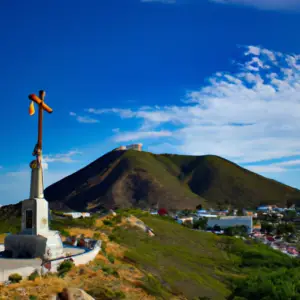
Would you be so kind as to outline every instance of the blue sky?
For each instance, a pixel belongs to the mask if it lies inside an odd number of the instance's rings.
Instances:
[[[31,153],[36,142],[37,115],[30,117],[28,113],[28,94],[37,93],[39,89],[46,89],[46,101],[54,110],[53,115],[45,115],[44,132],[44,158],[46,186],[72,173],[117,146],[140,142],[144,144],[144,149],[158,153],[169,152],[194,155],[211,154],[219,155],[261,174],[300,188],[300,43],[298,36],[300,25],[300,4],[298,0],[187,0],[143,1],[137,0],[39,1],[35,0],[19,1],[17,5],[8,0],[2,0],[0,6],[0,66],[1,74],[0,86],[2,113],[0,120],[1,132],[0,182],[1,204],[14,203],[29,197],[29,163],[32,158]]]

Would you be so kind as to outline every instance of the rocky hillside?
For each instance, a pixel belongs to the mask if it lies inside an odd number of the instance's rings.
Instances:
[[[76,210],[90,210],[102,208],[124,208],[133,206],[138,207],[152,207],[157,205],[171,209],[193,209],[200,204],[204,206],[225,208],[230,204],[234,206],[250,208],[262,204],[275,204],[284,206],[300,199],[300,191],[275,181],[266,178],[249,171],[231,162],[216,156],[195,156],[173,155],[166,154],[158,155],[146,152],[132,151],[113,151],[106,154],[84,168],[45,189],[45,198],[56,206],[60,203],[64,206]]]

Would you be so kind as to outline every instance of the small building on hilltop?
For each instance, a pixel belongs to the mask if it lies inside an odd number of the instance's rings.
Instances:
[[[125,146],[121,146],[113,150],[116,151],[121,151],[119,150],[123,151],[130,150],[142,151],[142,146],[144,146],[140,143],[136,144],[133,144]]]

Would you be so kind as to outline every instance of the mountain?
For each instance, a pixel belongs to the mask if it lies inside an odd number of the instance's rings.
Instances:
[[[224,208],[230,205],[237,207],[253,208],[261,204],[274,204],[282,206],[293,204],[300,199],[300,191],[293,188],[251,172],[229,161],[217,156],[208,155],[204,156],[193,156],[164,154],[158,155],[147,152],[141,152],[133,150],[121,151],[117,150],[106,154],[82,169],[50,186],[45,191],[45,197],[50,203],[50,208],[55,202],[75,210],[96,210],[100,208],[152,207],[158,206],[170,209],[193,209],[199,205],[206,207],[217,207]]]

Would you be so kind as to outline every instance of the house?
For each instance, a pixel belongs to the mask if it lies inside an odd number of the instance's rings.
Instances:
[[[196,215],[201,218],[202,218],[206,217],[204,218],[209,218],[214,219],[212,218],[216,219],[220,216],[216,215],[208,214],[200,214],[202,215]]]
[[[227,217],[212,218],[208,218],[207,225],[207,227],[211,227],[218,226],[222,229],[229,228],[227,227],[242,226],[246,226],[247,230],[249,234],[253,231],[253,221],[252,216],[225,216]]]
[[[164,208],[162,208],[158,210],[158,215],[163,216],[168,215],[168,211]]]
[[[83,212],[82,215],[83,218],[90,217],[91,217],[90,213],[86,212]]]
[[[260,231],[261,229],[261,224],[257,224],[253,225],[253,231]]]
[[[268,212],[272,210],[272,207],[268,205],[269,206],[261,206],[257,207],[257,211],[262,212]]]
[[[193,223],[193,217],[181,217],[183,218],[178,218],[176,219],[177,223],[182,224],[186,223],[186,222],[194,224]]]

